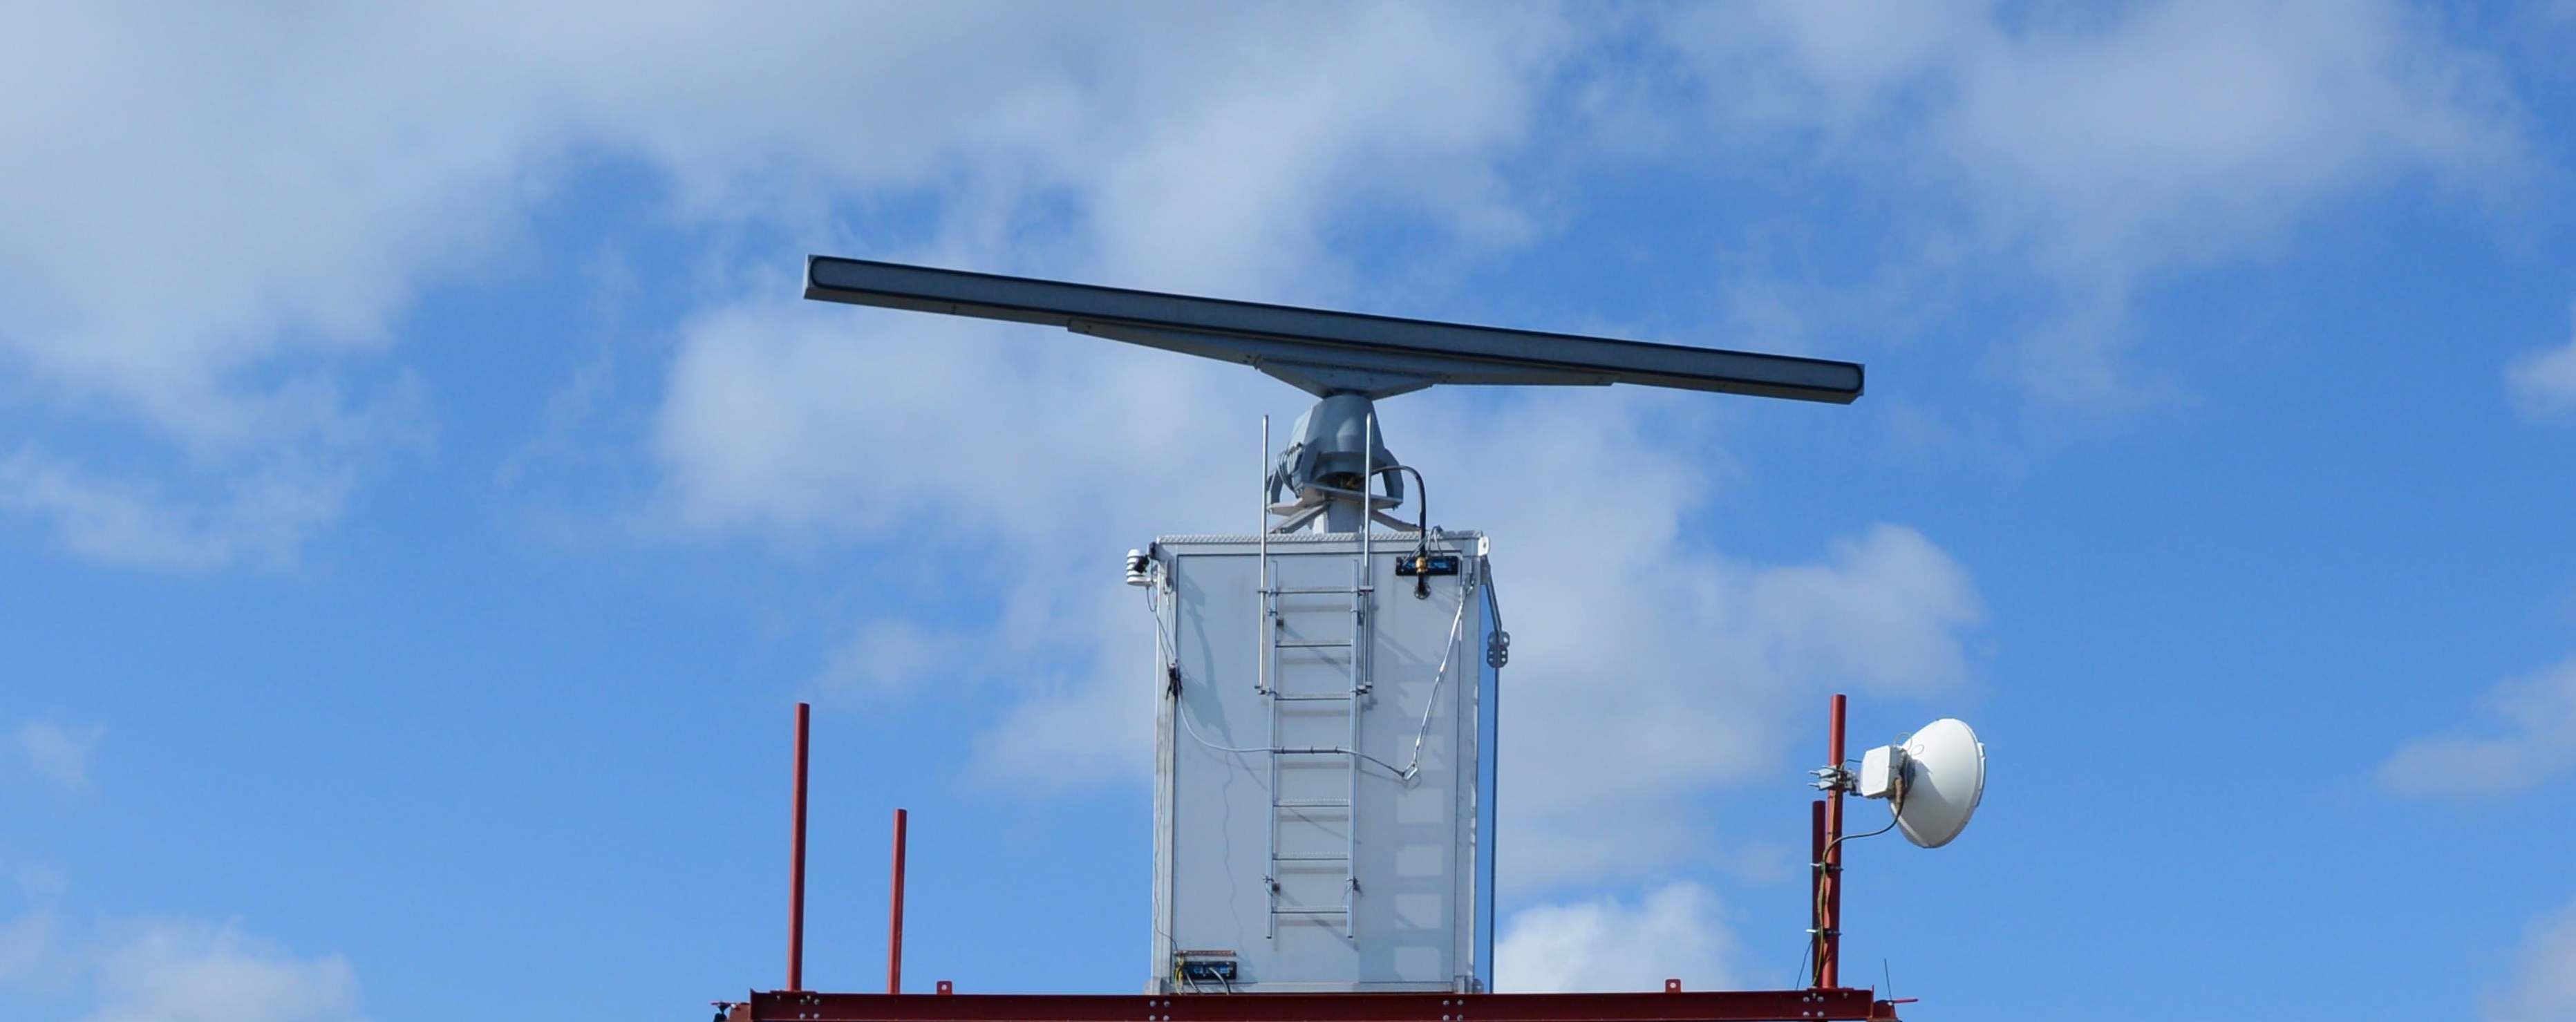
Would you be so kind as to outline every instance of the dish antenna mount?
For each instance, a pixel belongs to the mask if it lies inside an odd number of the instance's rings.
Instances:
[[[809,299],[1056,326],[1073,332],[1252,366],[1320,399],[1297,423],[1269,478],[1280,532],[1313,525],[1327,532],[1357,531],[1367,518],[1402,503],[1401,464],[1385,447],[1375,428],[1374,401],[1442,384],[1600,386],[1618,383],[1844,404],[1862,395],[1864,370],[1856,363],[1475,326],[1169,294],[823,256],[809,256],[804,295]]]
[[[1960,834],[1980,804],[1986,780],[1986,751],[1971,726],[1953,717],[1935,720],[1899,743],[1865,751],[1855,772],[1845,757],[1846,696],[1835,693],[1830,702],[1828,765],[1814,771],[1814,787],[1828,795],[1812,803],[1812,916],[1810,960],[1814,963],[1813,984],[1818,987],[1838,987],[1841,930],[1842,844],[1900,828],[1909,841],[1925,849],[1945,846]],[[1843,798],[1847,793],[1890,802],[1891,822],[1877,831],[1849,835],[1844,829]]]

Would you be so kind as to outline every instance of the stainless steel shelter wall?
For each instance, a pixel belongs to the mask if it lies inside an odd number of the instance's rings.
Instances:
[[[1396,566],[1417,553],[1415,533],[1373,533],[1365,571],[1356,533],[1279,535],[1164,537],[1154,546],[1159,698],[1152,970],[1148,993],[1229,988],[1238,991],[1482,991],[1490,988],[1493,772],[1490,753],[1497,670],[1486,655],[1496,616],[1482,535],[1440,532],[1430,549],[1455,558],[1458,574],[1430,576],[1426,599]],[[1230,983],[1188,980],[1176,966],[1181,957],[1231,957],[1236,971]],[[1270,566],[1267,595],[1260,563],[1265,545]]]

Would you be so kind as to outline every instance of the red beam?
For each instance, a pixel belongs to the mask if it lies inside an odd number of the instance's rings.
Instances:
[[[1292,993],[1149,995],[880,994],[757,992],[731,1015],[736,1022],[1515,1022],[1788,1022],[1792,1020],[1896,1020],[1895,1006],[1866,989],[1811,989],[1787,991],[1727,991],[1660,993],[1480,994],[1412,993]]]

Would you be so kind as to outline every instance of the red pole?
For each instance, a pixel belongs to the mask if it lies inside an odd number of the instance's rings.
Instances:
[[[810,705],[797,703],[794,750],[791,855],[791,884],[790,925],[786,987],[789,992],[801,990],[804,914],[804,894],[807,806],[808,751],[810,722]]]
[[[1826,817],[1824,950],[1819,959],[1819,985],[1828,988],[1838,987],[1838,958],[1840,933],[1841,853],[1839,843],[1843,833],[1842,789],[1838,781],[1828,795]],[[1845,737],[1846,697],[1839,693],[1832,696],[1830,716],[1829,765],[1839,774],[1845,758]]]
[[[899,994],[901,975],[907,831],[907,813],[899,807],[894,812],[888,987],[888,994]]]
[[[1811,956],[1817,970],[1809,975],[1811,986],[1822,987],[1821,968],[1826,957],[1825,938],[1827,924],[1825,916],[1826,876],[1824,865],[1826,846],[1826,801],[1819,799],[1811,802]]]

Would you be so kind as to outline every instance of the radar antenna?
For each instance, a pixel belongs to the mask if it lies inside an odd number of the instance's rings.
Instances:
[[[1309,525],[1330,532],[1357,531],[1367,518],[1403,502],[1401,465],[1376,436],[1373,401],[1442,384],[1603,386],[1615,383],[1847,404],[1862,395],[1864,370],[1857,363],[1466,325],[1123,289],[827,256],[809,256],[805,298],[1057,326],[1078,333],[1247,365],[1315,395],[1319,400],[1296,424],[1271,476],[1272,498],[1284,532]],[[1372,494],[1364,474],[1382,477],[1383,495]]]

